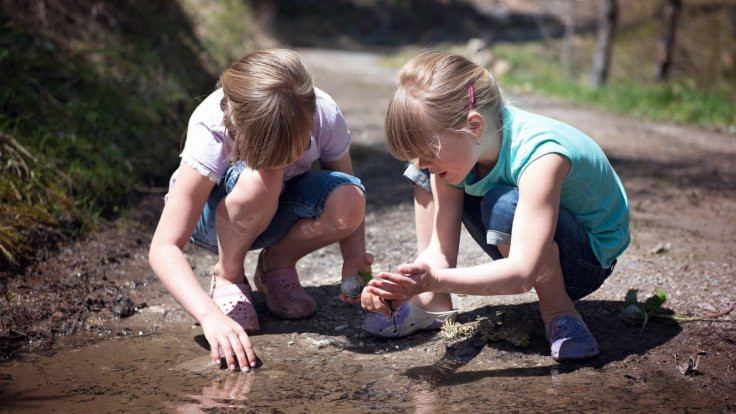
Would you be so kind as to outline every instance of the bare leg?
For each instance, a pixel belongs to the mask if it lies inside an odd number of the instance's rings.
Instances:
[[[279,192],[271,189],[281,187],[282,173],[268,175],[248,170],[244,170],[234,188],[219,204],[216,211],[216,222],[218,233],[219,259],[214,268],[217,284],[241,283],[245,280],[244,265],[245,255],[258,235],[263,232],[271,221],[277,209]]]
[[[336,241],[342,240],[353,234],[363,221],[365,209],[365,198],[361,189],[353,185],[341,185],[330,194],[323,213],[319,219],[303,219],[294,224],[285,236],[267,249],[267,254],[263,256],[265,271],[277,269],[294,268],[298,260],[307,254]]]
[[[573,302],[568,295],[565,289],[563,275],[560,263],[558,244],[553,243],[551,248],[543,258],[544,267],[543,272],[539,274],[534,285],[535,290],[538,296],[541,315],[543,321],[545,325],[557,316],[568,315],[574,316],[579,319],[583,319],[576,310]]]
[[[543,265],[542,270],[537,277],[534,288],[538,296],[541,316],[545,325],[557,316],[570,315],[582,319],[576,310],[573,302],[568,296],[564,286],[564,280],[559,257],[559,249],[556,243],[553,242],[543,258]],[[499,245],[498,248],[504,257],[508,257],[509,245]]]
[[[432,194],[428,192],[419,186],[415,186],[415,197],[414,201],[415,207],[415,224],[417,239],[417,251],[422,252],[427,248],[431,239],[434,213],[433,199]],[[443,293],[426,292],[413,297],[410,302],[428,311],[446,311],[452,309],[451,294]]]

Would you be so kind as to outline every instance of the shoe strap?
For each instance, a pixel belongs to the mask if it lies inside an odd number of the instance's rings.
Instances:
[[[243,294],[250,299],[252,296],[252,289],[248,283],[239,283],[237,284],[233,284],[216,287],[212,290],[211,295],[212,298],[219,298],[232,295]]]

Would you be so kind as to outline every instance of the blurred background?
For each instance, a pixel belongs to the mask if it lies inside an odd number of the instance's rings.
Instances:
[[[382,54],[386,66],[398,67],[422,48],[442,48],[464,53],[490,69],[510,92],[556,96],[646,119],[696,126],[736,136],[736,0],[268,0],[147,0],[0,0],[0,258],[0,265],[4,271],[20,268],[41,247],[84,233],[103,219],[121,217],[126,207],[148,193],[161,193],[176,165],[188,117],[197,103],[213,89],[219,72],[233,60],[254,49],[277,46],[372,51]]]

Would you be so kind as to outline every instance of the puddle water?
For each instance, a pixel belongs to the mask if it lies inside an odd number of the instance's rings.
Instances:
[[[395,353],[361,353],[333,346],[315,347],[277,335],[260,335],[253,338],[256,346],[265,357],[263,367],[250,374],[233,373],[210,366],[208,354],[193,340],[195,333],[187,337],[163,332],[145,336],[107,339],[91,344],[63,347],[53,355],[25,355],[21,359],[0,365],[0,412],[222,412],[226,411],[281,412],[511,412],[516,411],[579,412],[666,411],[710,410],[707,399],[672,385],[665,375],[638,381],[620,371],[588,368],[575,369],[556,364],[528,366],[506,362],[506,366],[496,367],[481,355],[463,363],[455,363],[418,347]]]

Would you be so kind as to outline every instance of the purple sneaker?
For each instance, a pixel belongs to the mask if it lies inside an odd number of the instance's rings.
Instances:
[[[573,316],[566,315],[557,317],[551,320],[546,328],[547,337],[551,345],[551,355],[555,361],[561,362],[591,358],[595,356],[599,353],[598,343],[589,330],[583,321]]]
[[[364,319],[362,329],[368,333],[375,336],[389,338],[394,338],[406,336],[420,330],[433,330],[440,329],[446,320],[454,320],[458,312],[457,310],[453,310],[444,312],[432,312],[426,311],[419,307],[408,302],[401,305],[392,318],[388,318],[383,315],[375,313],[368,314]]]

